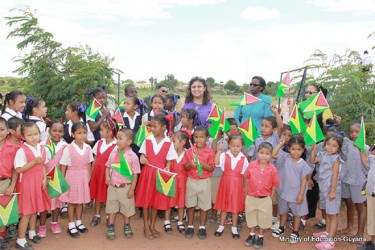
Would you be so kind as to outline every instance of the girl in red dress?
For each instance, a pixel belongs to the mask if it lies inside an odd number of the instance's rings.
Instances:
[[[167,121],[164,114],[158,114],[153,117],[150,123],[152,134],[145,140],[140,149],[139,153],[141,153],[140,163],[144,164],[136,190],[136,206],[143,208],[144,234],[147,239],[151,239],[160,237],[160,233],[155,228],[156,219],[158,210],[168,210],[170,200],[168,196],[163,195],[156,190],[156,168],[170,170],[171,160],[177,159],[177,154],[173,146],[171,139],[166,136]]]
[[[175,149],[177,153],[177,159],[171,161],[171,165],[170,170],[172,172],[177,173],[176,180],[176,189],[175,198],[170,198],[170,207],[178,206],[178,217],[177,228],[180,233],[185,232],[185,226],[182,221],[184,216],[185,201],[186,189],[187,173],[183,165],[187,163],[185,156],[184,158],[186,145],[190,144],[189,143],[189,139],[191,135],[190,131],[185,131],[187,130],[183,129],[173,134],[172,138]],[[172,228],[170,222],[171,209],[169,207],[165,214],[164,228],[166,233],[172,232]]]
[[[46,152],[43,146],[38,143],[40,139],[40,133],[36,124],[29,122],[21,124],[21,133],[25,143],[21,145],[20,149],[17,151],[14,162],[15,171],[19,174],[19,195],[18,199],[19,205],[19,212],[22,216],[19,223],[18,230],[18,236],[16,244],[16,248],[26,249],[30,249],[31,245],[27,241],[25,237],[28,224],[29,226],[29,239],[38,244],[42,239],[35,233],[37,215],[38,211],[40,213],[50,208],[50,199],[47,190],[47,179],[45,165],[47,160],[46,156]]]
[[[223,144],[219,144],[215,157],[215,164],[220,166],[223,171],[223,174],[219,186],[216,200],[214,205],[214,209],[220,211],[220,225],[214,234],[215,236],[220,237],[224,230],[224,225],[227,213],[232,213],[232,236],[235,240],[239,238],[239,234],[237,229],[238,213],[244,211],[244,198],[243,175],[248,165],[247,157],[241,152],[243,145],[242,136],[238,134],[231,134],[228,141],[229,151],[224,153],[222,151]]]
[[[93,170],[90,182],[90,193],[91,199],[95,199],[95,214],[90,224],[92,226],[96,226],[100,223],[101,219],[100,211],[101,209],[101,205],[106,202],[107,198],[107,186],[105,178],[106,164],[110,154],[116,145],[116,137],[118,129],[117,122],[111,119],[103,122],[100,126],[100,135],[101,139],[96,143],[93,149],[93,154],[96,155],[93,166]]]

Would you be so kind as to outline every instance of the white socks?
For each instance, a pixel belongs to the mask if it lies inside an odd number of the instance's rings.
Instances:
[[[232,233],[234,234],[238,234],[238,230],[237,227],[231,227]]]
[[[76,228],[76,226],[74,222],[69,222],[68,225],[68,227],[71,233],[77,233],[78,231]]]
[[[33,239],[34,237],[35,235],[36,237],[36,233],[35,230],[29,230],[28,235],[29,235],[29,239]]]
[[[206,227],[204,226],[199,226],[199,229],[206,229]]]
[[[218,229],[216,231],[221,233],[222,232],[223,232],[225,227],[221,225],[219,225]]]
[[[18,245],[22,246],[23,248],[24,246],[27,242],[28,241],[24,238],[17,238],[17,241],[16,241]]]

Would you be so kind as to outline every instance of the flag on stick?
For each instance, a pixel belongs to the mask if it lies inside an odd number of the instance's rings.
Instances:
[[[47,175],[48,179],[49,178],[47,190],[51,198],[54,198],[69,190],[71,188],[70,187],[66,180],[64,176],[61,172],[58,166],[54,166]]]
[[[366,136],[365,126],[364,119],[362,116],[361,121],[361,125],[360,131],[357,138],[354,143],[354,145],[361,149],[362,152],[365,152],[366,140],[365,136]]]
[[[17,194],[14,194],[10,196],[2,195],[0,197],[0,227],[1,227],[13,224],[17,224],[19,220],[18,205],[18,203]]]
[[[119,149],[118,152],[120,160],[120,162],[119,163],[115,163],[110,166],[121,175],[131,181],[134,179],[134,175],[130,166],[126,160],[123,154]]]
[[[202,169],[203,170],[202,164],[199,160],[198,156],[195,152],[194,154],[195,164],[196,164],[198,172],[199,177],[202,178],[203,173]]]
[[[260,101],[262,100],[252,95],[245,92],[244,91],[244,95],[240,98],[241,99],[237,102],[229,104],[232,106],[242,106],[249,105]]]
[[[256,127],[251,117],[249,117],[249,119],[242,123],[238,128],[242,133],[243,140],[246,147],[250,147],[252,145],[259,135],[257,131]]]
[[[44,145],[49,151],[51,155],[51,160],[55,155],[56,151],[55,146],[51,137],[49,136],[46,141]]]
[[[329,108],[329,104],[321,91],[320,92],[315,94],[308,99],[300,103],[299,106],[301,110],[304,114],[305,118],[309,119],[312,118],[314,113],[319,114],[323,112],[325,110]]]
[[[120,102],[118,108],[120,110],[124,110],[124,106],[125,98],[123,98]]]
[[[289,122],[288,122],[291,128],[292,132],[293,135],[302,133],[306,131],[306,125],[300,112],[297,105],[294,105],[293,110],[292,110]]]
[[[306,146],[310,146],[325,139],[325,138],[321,129],[318,122],[316,113],[314,112],[309,125],[308,125],[304,134],[304,138],[306,145]]]
[[[121,113],[120,109],[115,110],[117,111],[110,117],[112,118],[116,121],[119,127],[120,128],[124,126],[124,120]]]
[[[145,141],[146,137],[150,135],[151,133],[151,131],[150,133],[145,125],[141,125],[137,132],[135,136],[134,143],[135,144],[139,147],[141,147],[142,143]]]
[[[176,174],[171,172],[166,171],[162,171],[158,169],[156,171],[156,188],[158,192],[165,195],[170,197],[175,198],[176,190],[176,182],[175,180]]]
[[[102,105],[101,105],[99,101],[98,101],[94,98],[92,102],[90,104],[86,111],[86,115],[93,119],[95,119],[99,113],[100,110]]]

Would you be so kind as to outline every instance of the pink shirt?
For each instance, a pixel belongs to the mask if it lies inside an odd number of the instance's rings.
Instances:
[[[113,151],[112,151],[106,164],[106,167],[111,169],[110,170],[111,185],[116,186],[118,186],[125,183],[131,183],[131,181],[120,174],[115,170],[111,168],[111,165],[115,163],[119,163],[120,161],[117,147],[115,147]],[[123,154],[126,160],[130,166],[132,170],[133,174],[137,174],[141,173],[139,160],[136,154],[130,149],[123,153]]]
[[[263,169],[261,168],[258,159],[249,164],[247,169],[244,174],[244,178],[248,181],[247,186],[247,195],[256,197],[265,196],[271,196],[271,188],[278,186],[280,183],[276,167],[270,163]]]

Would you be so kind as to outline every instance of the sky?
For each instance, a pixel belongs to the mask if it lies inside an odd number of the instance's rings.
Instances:
[[[4,16],[15,16],[19,13],[10,9],[28,7],[34,11],[40,26],[54,35],[56,40],[62,43],[64,47],[71,46],[89,45],[93,50],[115,59],[111,67],[121,69],[121,80],[130,79],[136,81],[147,80],[152,77],[162,80],[166,74],[173,74],[178,81],[187,82],[194,76],[213,77],[218,83],[233,80],[238,84],[249,83],[252,76],[257,75],[263,76],[268,81],[276,81],[280,79],[280,73],[304,66],[305,61],[318,49],[329,55],[344,54],[347,49],[355,50],[362,54],[365,49],[373,54],[372,48],[375,44],[375,36],[368,38],[369,34],[375,32],[375,0],[195,0],[27,0],[1,0],[0,5],[0,52],[0,76],[18,76],[11,72],[19,66],[11,60],[16,56],[24,53],[16,48],[17,38],[5,39],[10,30],[6,23]]]

